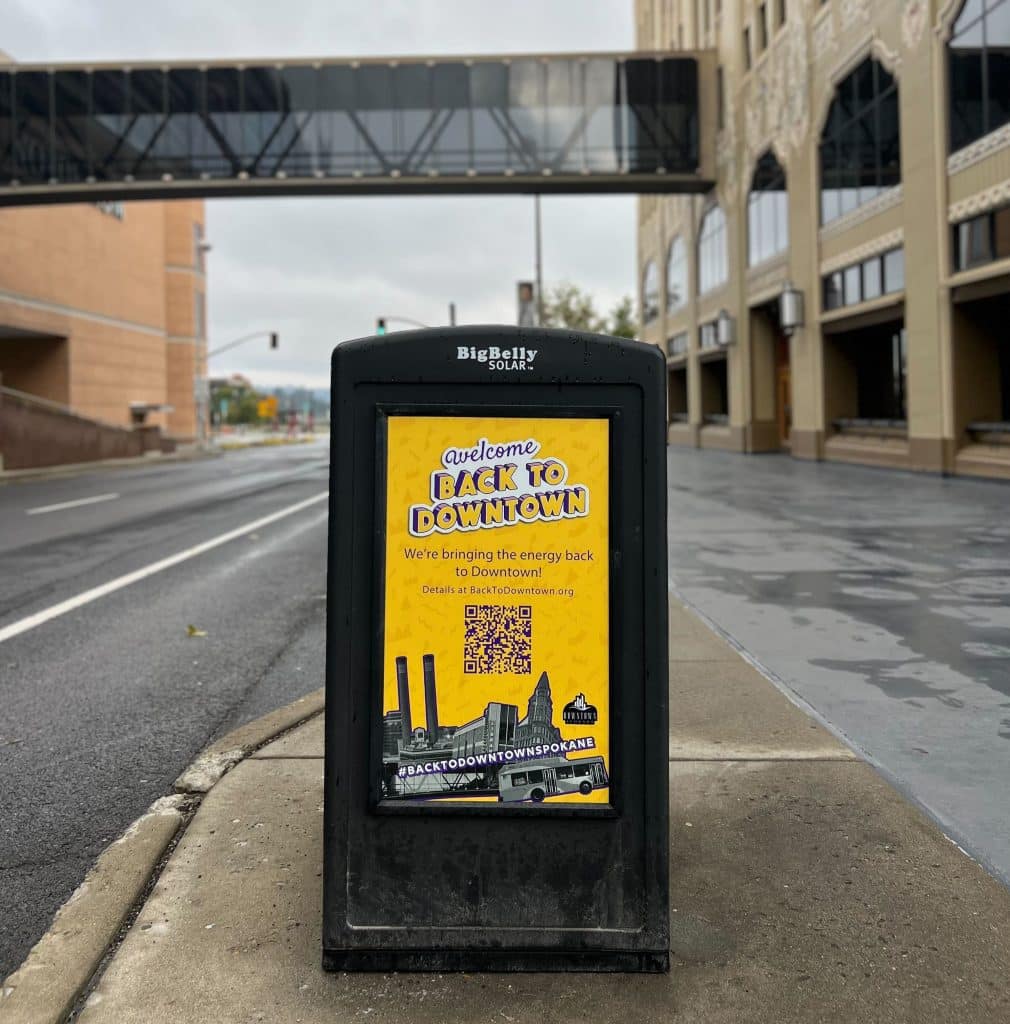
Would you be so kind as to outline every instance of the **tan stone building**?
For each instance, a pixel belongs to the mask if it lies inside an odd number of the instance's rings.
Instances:
[[[708,197],[643,196],[639,202],[639,268],[644,339],[666,349],[669,368],[669,442],[754,453],[788,448],[793,455],[946,472],[1010,477],[1010,192],[1010,0],[636,0],[637,40],[641,49],[715,49],[720,63],[716,187]]]
[[[206,416],[205,403],[197,401],[197,381],[206,375],[206,287],[203,201],[195,201],[111,203],[15,208],[0,212],[0,385],[65,406],[80,416],[127,427],[140,409],[153,407],[146,420],[179,439],[199,436],[199,415]]]

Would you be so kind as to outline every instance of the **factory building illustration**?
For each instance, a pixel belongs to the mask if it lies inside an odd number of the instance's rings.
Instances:
[[[508,773],[520,770],[526,777],[546,769],[550,786],[530,789],[532,796],[524,795],[514,798],[536,800],[573,791],[557,786],[552,773],[559,765],[563,776],[570,761],[564,753],[535,757],[529,754],[529,748],[564,744],[560,730],[553,722],[553,702],[548,672],[542,672],[528,700],[526,714],[520,718],[518,705],[490,700],[481,716],[459,726],[439,723],[434,655],[426,654],[421,658],[424,684],[425,724],[414,727],[411,711],[407,657],[397,657],[395,665],[399,708],[388,711],[382,719],[382,767],[381,792],[384,799],[407,799],[461,796],[502,798],[502,793],[514,789],[513,776]],[[584,759],[593,764],[583,777],[581,793],[587,793],[585,777],[589,777],[597,787],[608,784],[602,757]],[[434,764],[446,765],[445,770],[431,771]],[[505,760],[513,751],[517,756],[515,762]]]

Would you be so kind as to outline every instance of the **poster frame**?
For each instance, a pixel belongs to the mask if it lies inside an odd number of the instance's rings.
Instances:
[[[622,549],[619,545],[623,527],[622,474],[622,408],[611,405],[482,404],[463,402],[457,404],[379,401],[375,406],[375,529],[373,539],[373,620],[375,627],[372,643],[370,671],[368,809],[372,814],[398,816],[529,818],[537,819],[588,818],[614,819],[621,816],[624,803],[624,758],[622,731],[613,718],[619,696]],[[380,794],[377,766],[381,764],[385,669],[386,518],[387,508],[388,424],[390,417],[426,417],[468,419],[591,419],[608,421],[608,701],[609,799],[606,804],[544,803],[538,805],[467,802],[446,800],[388,800]]]

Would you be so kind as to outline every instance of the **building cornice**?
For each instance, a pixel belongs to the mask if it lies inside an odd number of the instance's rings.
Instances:
[[[947,170],[950,175],[956,174],[980,162],[993,154],[1010,147],[1010,122],[961,149],[951,154],[947,161]]]
[[[150,335],[163,339],[167,336],[165,330],[150,325],[121,319],[98,313],[0,290],[0,301],[18,305],[25,308],[93,322],[121,329]]]
[[[1002,205],[1010,201],[1010,179],[1006,179],[965,199],[952,204],[948,208],[948,221],[953,224],[964,220]]]
[[[883,192],[876,197],[819,229],[819,239],[823,242],[836,237],[889,209],[901,204],[903,200],[903,186],[899,184]]]
[[[748,269],[746,273],[747,292],[749,301],[756,295],[761,295],[784,284],[788,277],[788,253],[780,253]]]
[[[898,228],[863,244],[822,262],[820,266],[820,272],[822,276],[880,254],[903,245],[904,239],[903,229]]]

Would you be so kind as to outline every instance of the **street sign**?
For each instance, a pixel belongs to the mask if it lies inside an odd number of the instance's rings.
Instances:
[[[667,701],[664,358],[653,346],[566,331],[460,328],[411,332],[341,344],[334,352],[327,671],[324,965],[331,969],[490,969],[663,970],[668,966]]]

